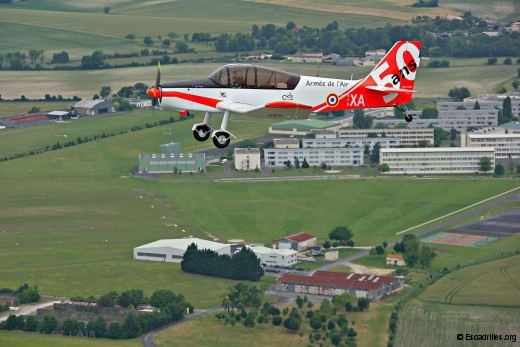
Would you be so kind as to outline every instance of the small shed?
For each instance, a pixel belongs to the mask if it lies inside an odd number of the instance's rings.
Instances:
[[[388,254],[386,258],[386,263],[387,265],[400,266],[405,266],[406,264],[402,255],[398,254]]]

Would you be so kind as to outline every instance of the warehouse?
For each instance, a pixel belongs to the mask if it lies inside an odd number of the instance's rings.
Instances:
[[[193,172],[204,172],[206,168],[206,162],[204,153],[180,153],[181,149],[181,143],[171,142],[173,143],[164,144],[160,146],[160,154],[140,154],[139,159],[139,173],[143,174],[152,173],[170,173]]]
[[[221,255],[230,255],[231,251],[231,247],[230,245],[197,238],[189,237],[190,238],[176,239],[166,239],[160,240],[134,248],[134,260],[142,260],[166,262],[179,263],[182,261],[184,254],[189,246],[193,243],[196,244],[199,250],[206,249],[214,251]]]

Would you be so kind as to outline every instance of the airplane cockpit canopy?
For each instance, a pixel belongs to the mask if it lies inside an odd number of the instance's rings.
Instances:
[[[290,73],[267,67],[244,64],[231,64],[222,67],[213,72],[208,78],[223,87],[234,88],[265,89],[272,89],[293,90],[297,85],[300,80],[300,76],[295,74]]]

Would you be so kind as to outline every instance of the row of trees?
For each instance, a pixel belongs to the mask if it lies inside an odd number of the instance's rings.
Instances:
[[[206,249],[199,250],[196,244],[192,243],[187,249],[181,262],[181,269],[186,272],[195,273],[205,275],[232,279],[256,281],[264,274],[260,261],[253,251],[244,247],[237,253],[231,257],[227,255],[220,255],[214,251]]]
[[[31,303],[39,301],[40,297],[38,286],[35,285],[30,287],[27,283],[23,283],[25,284],[20,285],[16,291],[10,288],[1,288],[0,293],[11,293],[17,295],[17,302],[21,304]]]
[[[146,298],[141,290],[132,289],[124,292],[120,295],[113,291],[103,295],[97,300],[99,305],[106,300],[116,300],[127,307],[140,303],[149,303],[160,310],[151,312],[127,315],[123,323],[115,322],[108,323],[101,315],[96,320],[85,323],[72,318],[65,319],[61,325],[53,315],[46,315],[40,323],[34,316],[25,317],[10,315],[6,321],[0,324],[0,329],[9,330],[22,330],[32,332],[50,333],[59,332],[68,336],[79,336],[116,339],[133,338],[167,324],[183,319],[185,313],[188,307],[193,312],[193,306],[185,300],[182,294],[176,294],[169,290],[157,290],[150,298]]]

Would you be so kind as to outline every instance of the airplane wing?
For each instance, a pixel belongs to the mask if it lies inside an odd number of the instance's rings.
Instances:
[[[286,118],[290,119],[295,118],[307,118],[311,112],[312,107],[307,105],[297,103],[289,101],[283,101],[271,102],[264,105],[253,105],[228,101],[222,101],[217,104],[216,107],[224,111],[229,111],[233,113],[244,114],[254,117],[267,118]]]

